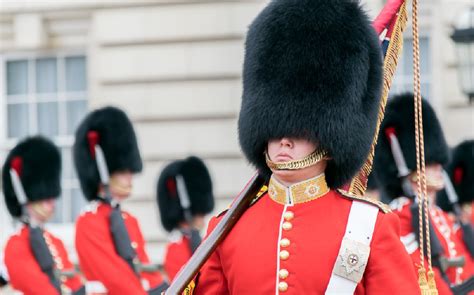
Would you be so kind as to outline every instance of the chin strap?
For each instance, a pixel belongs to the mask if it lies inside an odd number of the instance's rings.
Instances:
[[[298,170],[306,168],[314,165],[321,161],[330,159],[326,150],[318,149],[312,153],[302,159],[293,161],[283,162],[276,163],[271,160],[267,152],[264,152],[267,166],[273,170]]]

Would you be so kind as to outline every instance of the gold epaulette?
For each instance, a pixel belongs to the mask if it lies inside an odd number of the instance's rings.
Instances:
[[[256,203],[268,190],[268,186],[267,185],[263,185],[260,190],[256,195],[251,201],[249,205],[249,207],[250,207]],[[216,216],[217,218],[221,216],[226,213],[229,209],[231,205],[229,205],[229,207],[222,211],[218,214]]]
[[[389,206],[388,205],[381,202],[368,197],[362,196],[358,196],[350,193],[341,189],[337,189],[338,192],[344,197],[354,200],[356,200],[368,203],[378,207],[382,212],[387,213],[391,212],[391,210]]]

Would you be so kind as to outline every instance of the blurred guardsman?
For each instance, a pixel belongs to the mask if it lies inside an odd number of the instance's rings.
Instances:
[[[300,0],[296,1],[281,0],[270,2],[251,24],[247,35],[243,77],[243,95],[239,121],[239,138],[242,149],[248,160],[263,174],[269,177],[268,188],[243,215],[201,269],[195,283],[195,294],[419,294],[416,272],[399,238],[397,217],[384,205],[369,198],[353,196],[338,188],[351,181],[366,159],[374,136],[382,85],[382,58],[378,39],[367,16],[356,1]],[[215,227],[224,214],[210,220],[209,233]]]
[[[204,216],[212,211],[214,207],[214,198],[212,190],[212,181],[207,168],[202,160],[196,157],[192,156],[183,160],[179,160],[171,163],[164,168],[159,178],[157,188],[157,197],[161,220],[164,227],[168,232],[171,232],[171,241],[167,245],[164,262],[164,268],[170,280],[171,281],[183,265],[187,262],[201,242],[200,232],[205,226]]]
[[[90,202],[87,209],[79,217],[76,224],[76,239],[75,243],[81,269],[87,279],[88,290],[112,294],[160,294],[163,289],[167,287],[160,273],[150,265],[150,261],[145,249],[145,241],[136,218],[129,213],[121,210],[120,203],[130,196],[132,188],[132,176],[142,170],[142,163],[133,126],[124,112],[116,108],[106,107],[92,112],[86,117],[77,129],[73,148],[74,160],[83,193]]]
[[[474,225],[474,213],[473,209],[474,197],[474,140],[467,140],[462,142],[453,149],[451,161],[447,168],[448,173],[458,198],[458,203],[461,208],[461,217],[464,222],[469,222]],[[445,191],[443,190],[438,196],[438,203],[442,209],[448,212],[452,212],[452,207],[449,202]]]
[[[402,185],[406,183],[415,193],[417,183],[414,123],[413,93],[407,93],[391,98],[386,107],[384,120],[382,123],[377,148],[375,154],[374,165],[377,178],[392,201],[390,205],[395,214],[399,215],[401,228],[401,239],[416,266],[420,264],[420,257],[418,239],[418,209],[417,204],[413,202],[413,196],[407,196],[407,188]],[[442,166],[447,163],[449,157],[447,145],[440,124],[434,111],[427,101],[423,100],[422,105],[426,168],[427,190],[429,201],[429,209],[431,224],[434,229],[434,234],[432,234],[431,247],[437,287],[440,294],[452,294],[447,286],[460,284],[474,275],[474,265],[466,246],[455,233],[452,219],[435,204],[436,193],[443,188],[444,184],[442,172]],[[397,157],[404,160],[407,170],[406,182],[403,182],[399,172],[400,166],[396,161]],[[400,152],[394,152],[394,146],[400,146]],[[436,249],[435,245],[439,243],[439,249]],[[464,260],[464,263],[455,263]]]
[[[73,265],[69,259],[63,242],[45,229],[44,224],[53,216],[55,208],[55,200],[60,196],[61,190],[60,182],[61,166],[61,157],[58,149],[50,140],[40,137],[31,137],[24,140],[11,150],[3,166],[3,189],[8,210],[13,217],[21,221],[21,226],[16,234],[12,235],[7,242],[4,255],[5,263],[9,276],[9,282],[14,289],[19,291],[26,295],[35,294],[47,295],[52,294],[84,294],[85,290],[80,277],[75,274]]]

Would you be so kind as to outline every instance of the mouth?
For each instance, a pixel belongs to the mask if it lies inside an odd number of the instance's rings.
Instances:
[[[285,153],[280,153],[276,155],[275,160],[276,161],[280,162],[284,162],[293,160],[293,159],[289,154]]]

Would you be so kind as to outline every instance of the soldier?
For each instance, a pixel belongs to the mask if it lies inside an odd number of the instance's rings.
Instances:
[[[96,292],[105,292],[112,294],[159,294],[167,286],[158,270],[148,269],[150,261],[145,250],[145,241],[136,218],[130,214],[120,209],[120,202],[129,197],[132,187],[132,176],[142,170],[142,163],[134,130],[131,123],[124,112],[116,108],[106,107],[92,112],[83,121],[77,129],[73,148],[74,160],[82,190],[89,203],[87,210],[80,215],[76,224],[76,239],[75,243],[81,269],[88,281],[88,285]]]
[[[374,161],[374,165],[377,177],[387,195],[392,201],[390,205],[396,214],[400,217],[401,229],[401,239],[407,251],[411,256],[414,264],[420,265],[420,257],[418,239],[418,207],[413,207],[414,201],[408,197],[407,189],[403,187],[400,173],[395,158],[395,153],[392,154],[393,144],[398,141],[402,153],[399,157],[405,159],[407,170],[407,183],[416,192],[417,181],[414,124],[413,93],[407,93],[392,98],[387,104],[384,120],[382,124]],[[454,232],[452,219],[435,204],[436,193],[443,188],[442,166],[448,161],[448,148],[440,124],[434,111],[427,101],[423,100],[422,105],[426,168],[427,190],[429,201],[429,210],[431,222],[434,229],[435,239],[440,245],[440,253],[436,253],[433,239],[432,243],[433,264],[437,267],[435,271],[437,287],[441,294],[452,294],[447,287],[452,284],[459,284],[468,279],[474,274],[473,262],[465,245]],[[464,266],[459,265],[446,268],[440,264],[441,261],[454,261],[462,256],[465,260]]]
[[[80,277],[74,273],[74,267],[69,258],[63,242],[45,229],[44,224],[53,216],[55,208],[55,200],[60,196],[61,190],[60,182],[61,162],[60,152],[56,146],[49,140],[38,136],[25,139],[11,150],[3,166],[3,190],[8,210],[13,217],[21,221],[21,226],[16,234],[10,237],[5,248],[5,265],[8,271],[11,287],[25,294],[59,294],[63,293],[84,294],[85,291]]]
[[[243,95],[239,121],[239,136],[242,149],[248,160],[263,174],[269,177],[268,188],[242,216],[202,268],[195,282],[195,294],[420,294],[415,269],[399,238],[397,216],[391,213],[386,206],[369,198],[353,196],[338,188],[351,181],[366,159],[374,136],[382,83],[382,59],[378,39],[366,15],[356,1],[298,0],[277,0],[270,3],[251,24],[247,35],[243,77]],[[210,220],[209,233],[224,214]]]
[[[165,229],[171,233],[171,242],[167,244],[164,262],[164,268],[170,280],[171,281],[183,265],[187,262],[201,242],[200,231],[205,227],[204,216],[212,211],[214,207],[214,198],[212,190],[212,182],[207,168],[201,159],[191,156],[186,159],[176,161],[166,166],[163,170],[159,178],[157,188],[157,197],[160,213],[161,221]]]
[[[468,222],[474,225],[474,212],[472,208],[474,200],[474,140],[465,140],[453,149],[451,161],[447,168],[447,171],[456,193],[459,199],[458,202],[461,207],[461,218],[464,222]],[[442,190],[438,196],[438,203],[442,209],[448,212],[452,212],[453,208],[449,202],[445,190]]]

